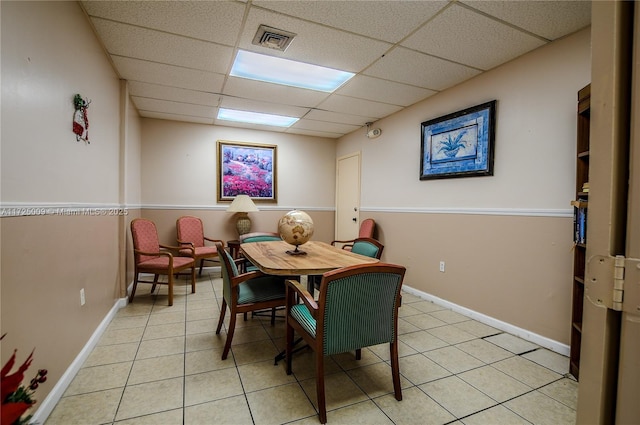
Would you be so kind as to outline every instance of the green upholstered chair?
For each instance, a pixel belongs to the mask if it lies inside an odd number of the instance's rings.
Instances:
[[[380,259],[384,249],[384,245],[375,239],[366,237],[353,240],[353,243],[350,248],[351,252],[373,258]],[[312,275],[314,276],[309,276],[315,288],[319,289],[322,275]]]
[[[317,303],[301,284],[292,280],[287,280],[286,369],[287,375],[292,373],[292,352],[294,341],[294,331],[301,336],[315,352],[316,384],[319,418],[321,423],[327,423],[324,381],[323,357],[344,352],[356,350],[356,360],[361,358],[361,348],[389,342],[393,385],[396,399],[401,400],[402,396],[400,384],[397,337],[398,333],[398,311],[401,287],[406,269],[401,266],[381,263],[370,265],[361,265],[348,267],[324,273],[320,287],[320,295]]]
[[[372,238],[365,237],[354,240],[353,244],[351,248],[351,252],[373,258],[380,259],[384,248],[384,245],[377,240]]]
[[[223,299],[216,334],[219,334],[223,323],[227,307],[230,311],[230,317],[225,345],[222,355],[223,360],[227,358],[232,341],[235,328],[237,314],[251,312],[264,309],[272,309],[271,323],[274,324],[275,318],[275,307],[286,305],[285,294],[285,278],[265,275],[259,271],[254,271],[240,274],[236,265],[230,254],[224,249],[220,243],[216,243],[217,248],[221,262],[221,270],[223,281]]]

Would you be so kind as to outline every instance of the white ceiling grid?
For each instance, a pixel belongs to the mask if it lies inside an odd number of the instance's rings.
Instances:
[[[233,1],[85,1],[81,3],[121,78],[128,80],[133,101],[143,117],[248,128],[334,138],[344,135],[515,58],[554,40],[590,25],[590,1],[513,1],[354,0],[346,1],[303,0],[289,1]],[[228,76],[238,49],[251,51],[353,72],[357,75],[334,92],[326,93]],[[299,121],[289,128],[228,122],[216,119],[219,107],[299,117]],[[285,52],[252,45],[253,37],[261,24],[297,34]]]

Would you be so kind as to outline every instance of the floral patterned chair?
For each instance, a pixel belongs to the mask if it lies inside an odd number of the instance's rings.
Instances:
[[[216,246],[206,246],[205,241],[216,243],[220,243],[224,246],[224,242],[221,240],[204,237],[203,224],[200,218],[192,216],[182,216],[176,220],[177,239],[178,243],[186,248],[180,252],[184,255],[189,255],[190,247],[193,247],[195,251],[194,258],[197,264],[199,260],[199,275],[201,275],[203,267],[205,261],[218,261],[213,259],[218,257],[218,252]]]
[[[173,293],[174,275],[181,271],[191,268],[191,279],[192,293],[195,293],[195,262],[193,258],[195,254],[193,249],[189,249],[188,256],[174,256],[170,250],[183,252],[187,250],[180,247],[174,247],[160,244],[155,223],[146,219],[139,218],[132,220],[130,225],[134,250],[134,283],[129,299],[130,304],[133,300],[138,283],[148,283],[153,285],[151,291],[152,293],[158,284],[168,284],[168,306],[173,305]],[[140,273],[154,274],[154,281],[140,280]],[[159,275],[167,275],[167,282],[158,282]]]

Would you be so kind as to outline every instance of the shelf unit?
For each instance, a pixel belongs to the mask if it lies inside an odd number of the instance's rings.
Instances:
[[[576,196],[572,204],[578,221],[577,212],[581,207],[586,214],[588,204],[588,189],[585,189],[585,182],[588,188],[589,177],[590,99],[590,84],[578,91],[577,124],[576,184]],[[586,262],[586,239],[582,240],[576,234],[575,237],[572,292],[573,292],[571,327],[570,367],[570,373],[579,380],[580,356],[582,326],[585,270]]]

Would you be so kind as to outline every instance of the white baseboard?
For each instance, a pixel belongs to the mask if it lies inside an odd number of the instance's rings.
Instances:
[[[121,298],[116,301],[111,309],[96,329],[87,343],[62,376],[55,385],[53,389],[41,403],[31,419],[30,423],[44,423],[47,419],[82,366],[98,342],[119,309],[127,305],[127,298]]]
[[[403,290],[411,294],[421,298],[427,300],[485,324],[511,334],[565,356],[569,356],[570,350],[569,346],[548,338],[491,317],[477,312],[410,287],[403,284]]]

